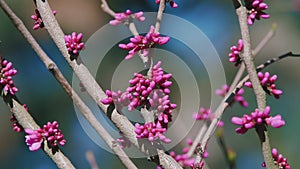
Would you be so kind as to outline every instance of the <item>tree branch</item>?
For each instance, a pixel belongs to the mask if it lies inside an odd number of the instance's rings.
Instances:
[[[245,64],[246,69],[249,75],[249,78],[252,83],[253,89],[255,94],[258,107],[259,111],[263,111],[265,109],[266,105],[266,94],[262,87],[258,78],[255,66],[253,61],[252,54],[251,44],[249,30],[247,20],[247,10],[244,6],[240,6],[236,11],[239,21],[242,37],[244,44],[244,52],[241,56],[242,59]],[[269,138],[266,126],[264,125],[260,125],[255,128],[260,139],[265,162],[268,169],[275,169],[275,167],[273,159],[271,152],[271,147],[269,142]]]
[[[76,75],[79,79],[88,93],[93,99],[104,113],[107,115],[108,106],[103,104],[100,100],[107,97],[102,89],[97,83],[94,78],[88,70],[80,60],[71,60],[64,42],[64,34],[56,20],[53,15],[50,7],[46,0],[37,0],[37,7],[43,19],[44,24],[51,37],[61,52],[65,59],[71,67]],[[136,140],[136,136],[134,130],[128,130],[134,127],[130,122],[124,115],[120,115],[115,109],[111,115],[111,119],[114,123],[119,129],[130,141],[134,141],[133,144],[139,148],[144,154],[149,154],[149,152],[143,150],[139,144]],[[148,146],[148,149],[151,149],[152,146]],[[122,125],[120,119],[121,117],[123,124]],[[177,163],[175,160],[172,162]],[[169,168],[163,166],[167,169]],[[125,126],[123,125],[125,122]],[[167,156],[169,155],[164,154]]]
[[[114,145],[115,141],[99,122],[93,114],[91,110],[85,104],[80,98],[78,95],[72,88],[65,78],[56,65],[47,55],[39,45],[27,29],[21,20],[14,14],[12,10],[10,10],[8,6],[6,6],[6,10],[12,21],[16,26],[21,33],[36,52],[47,68],[61,85],[72,99],[83,115],[89,122],[91,125],[96,131],[104,140],[109,147],[115,152],[122,162],[127,168],[137,168],[133,163],[128,157],[120,146]]]

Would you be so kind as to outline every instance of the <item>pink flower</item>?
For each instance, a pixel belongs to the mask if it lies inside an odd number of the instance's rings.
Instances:
[[[242,127],[237,128],[236,131],[237,133],[242,134],[246,133],[249,129],[254,128],[255,128],[257,124],[262,124],[264,123],[275,128],[279,128],[285,125],[285,121],[282,119],[280,115],[273,116],[275,117],[270,116],[270,108],[271,107],[267,106],[264,111],[261,112],[257,109],[249,115],[248,114],[244,114],[243,117],[232,117],[231,122],[232,120],[232,123]]]
[[[33,30],[37,30],[37,29],[45,27],[44,26],[44,24],[40,14],[38,10],[39,9],[35,9],[35,14],[33,15],[31,15],[31,17],[34,21],[34,23]],[[58,11],[53,10],[55,11],[52,11],[53,15],[55,16],[57,12]]]
[[[254,23],[255,19],[257,20],[261,20],[259,19],[262,18],[266,19],[270,17],[270,15],[265,13],[265,12],[262,11],[268,9],[268,5],[267,4],[262,1],[264,0],[251,0],[251,2],[248,6],[247,4],[247,9],[249,9],[248,14],[248,24],[251,25]]]
[[[162,141],[166,143],[170,143],[172,141],[164,135],[167,129],[155,124],[156,123],[149,122],[151,123],[146,123],[143,125],[141,125],[138,123],[135,124],[135,129],[136,137],[140,139],[141,138],[148,138],[149,141],[152,142],[156,140],[156,139],[160,139]]]
[[[18,88],[14,85],[14,81],[12,80],[13,76],[15,76],[17,74],[17,70],[16,69],[11,66],[13,66],[12,62],[8,62],[8,61],[1,58],[0,59],[0,89],[4,89],[3,90],[4,93],[0,93],[2,94],[11,93],[9,94],[14,95],[18,90]]]
[[[79,51],[83,49],[84,47],[84,43],[82,41],[83,34],[82,33],[76,34],[78,33],[74,32],[70,35],[65,35],[64,39],[65,39],[66,46],[69,53],[69,54],[77,56],[79,55]]]
[[[25,136],[26,140],[25,140],[27,145],[29,145],[29,149],[30,151],[34,151],[38,150],[41,146],[44,140],[46,140],[51,147],[55,147],[59,145],[58,144],[62,146],[66,143],[66,140],[64,139],[64,135],[62,134],[60,129],[58,127],[58,123],[55,121],[51,123],[49,122],[41,128],[39,129],[33,130],[29,129],[25,129],[25,131],[28,135]]]
[[[279,167],[277,168],[284,169],[289,169],[291,168],[287,161],[287,158],[284,158],[282,154],[278,154],[278,152],[276,148],[273,148],[272,151],[272,155],[274,160],[274,164],[277,166]],[[262,167],[266,167],[266,165],[264,161],[262,164]]]
[[[206,121],[208,118],[211,122],[214,119],[215,115],[211,110],[212,109],[206,109],[202,107],[201,107],[198,113],[194,113],[193,116],[194,119],[197,120],[201,120]],[[224,126],[224,122],[223,121],[219,121],[217,125],[219,126],[217,127],[222,127]]]
[[[125,58],[127,60],[132,58],[136,52],[140,52],[140,54],[144,56],[148,56],[149,48],[154,48],[156,44],[161,45],[165,44],[171,39],[168,37],[162,37],[159,32],[154,32],[155,30],[154,26],[151,26],[149,31],[146,35],[146,36],[139,35],[132,38],[130,38],[130,40],[131,42],[127,44],[119,44],[119,46],[120,48],[126,50],[130,50]]]
[[[261,73],[263,72],[258,72],[258,77],[264,90],[270,95],[274,95],[275,98],[278,99],[281,97],[279,96],[283,94],[283,92],[282,91],[276,88],[275,82],[277,79],[277,75],[275,75],[271,76],[269,72]],[[246,81],[244,85],[247,87],[252,88],[252,84],[249,80],[247,83]]]
[[[241,51],[242,51],[244,46],[243,41],[242,39],[239,39],[238,44],[238,46],[233,46],[230,48],[231,52],[229,54],[229,61],[235,63],[235,66],[239,65],[241,63],[241,59],[239,55]]]
[[[169,2],[170,6],[173,8],[177,8],[178,7],[178,3],[177,5],[173,0],[168,0],[165,2]],[[160,0],[156,0],[155,2],[156,4],[160,4]]]
[[[115,19],[110,21],[110,25],[116,26],[126,21],[131,17],[136,19],[140,21],[144,21],[145,19],[144,15],[143,17],[143,13],[142,11],[134,13],[133,16],[131,10],[127,9],[125,12],[117,13],[115,15]]]
[[[189,150],[193,143],[193,140],[189,138],[186,141],[188,145],[189,146],[184,147],[182,150],[182,154],[177,154],[173,151],[170,152],[170,156],[174,158],[181,166],[186,167],[192,167],[195,162],[195,158],[193,157],[189,157],[187,153],[188,153]],[[207,151],[204,151],[203,156],[203,158],[207,158],[209,155]],[[199,143],[198,146],[200,145]]]
[[[25,131],[28,135],[25,136],[26,140],[26,144],[29,145],[29,150],[31,151],[35,151],[39,149],[44,140],[43,134],[43,130],[41,129],[33,130],[29,129],[25,129]]]
[[[242,96],[244,92],[244,90],[242,87],[235,95],[231,102],[229,103],[230,105],[234,103],[235,101],[240,103],[243,107],[248,107],[248,102],[246,101],[245,100],[243,96]],[[229,86],[226,84],[224,84],[221,89],[217,89],[216,92],[216,94],[220,96],[225,97],[225,96],[229,90]]]

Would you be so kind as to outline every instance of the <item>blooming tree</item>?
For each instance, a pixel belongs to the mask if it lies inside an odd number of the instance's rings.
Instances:
[[[216,136],[224,151],[224,155],[228,164],[224,168],[235,168],[236,155],[232,149],[228,148],[224,142],[223,126],[230,122],[221,120],[224,110],[238,102],[244,109],[245,115],[241,112],[239,116],[232,116],[231,121],[234,125],[240,126],[236,130],[236,134],[246,134],[250,129],[255,130],[260,139],[263,157],[261,164],[253,164],[253,168],[260,166],[272,169],[279,168],[287,169],[291,168],[287,159],[280,154],[272,143],[268,133],[273,130],[268,127],[281,128],[287,123],[280,114],[273,115],[276,111],[266,104],[267,94],[279,99],[284,92],[276,86],[277,75],[272,75],[268,72],[262,72],[263,69],[271,64],[288,57],[296,57],[300,55],[290,52],[269,60],[258,66],[254,64],[253,59],[258,52],[251,47],[249,30],[249,26],[256,24],[259,19],[267,19],[271,16],[267,13],[268,5],[262,0],[233,0],[233,5],[238,17],[241,35],[237,45],[228,48],[228,59],[240,73],[236,75],[234,80],[230,85],[225,84],[219,89],[214,93],[223,98],[216,110],[202,107],[190,117],[200,124],[198,129],[199,133],[187,139],[188,146],[183,148],[181,152],[174,150],[167,151],[163,148],[173,140],[166,135],[175,117],[174,111],[178,108],[176,103],[171,98],[172,89],[174,82],[172,72],[166,72],[162,61],[154,62],[155,55],[151,50],[169,43],[173,38],[159,33],[165,9],[170,7],[173,11],[181,5],[173,0],[157,0],[153,3],[158,5],[157,18],[155,25],[151,25],[148,32],[144,35],[137,31],[134,20],[142,23],[147,19],[142,11],[134,12],[128,9],[124,12],[114,12],[106,1],[102,0],[102,10],[113,17],[109,24],[113,26],[119,26],[123,24],[128,27],[133,36],[126,42],[118,44],[119,49],[126,51],[125,61],[129,63],[133,57],[140,57],[147,68],[147,72],[135,72],[132,76],[125,91],[120,90],[104,89],[99,85],[81,60],[80,53],[87,46],[83,40],[84,33],[74,32],[68,35],[63,32],[55,17],[60,12],[51,9],[47,1],[41,0],[35,1],[36,9],[31,17],[34,23],[32,29],[36,31],[46,28],[63,56],[78,78],[83,89],[109,118],[118,129],[121,137],[115,140],[97,119],[90,108],[84,103],[55,64],[39,45],[25,26],[4,1],[0,0],[1,7],[35,51],[47,68],[72,99],[84,117],[121,161],[125,168],[139,168],[126,153],[127,148],[134,146],[147,156],[149,161],[156,163],[157,168],[171,169],[176,168],[190,168],[197,169],[208,168],[209,164],[204,161],[210,157],[208,151],[208,143],[216,131]],[[1,96],[10,109],[12,114],[10,119],[13,124],[13,131],[26,133],[24,140],[30,151],[37,151],[41,148],[54,162],[58,168],[75,168],[72,162],[61,150],[69,141],[64,137],[69,134],[63,132],[59,127],[58,121],[48,122],[41,127],[35,122],[28,111],[28,107],[17,98],[17,94],[21,96],[23,91],[19,91],[13,79],[18,73],[11,62],[1,57],[0,62],[0,82]],[[256,102],[256,109],[252,112],[248,108],[247,97],[243,96],[245,92],[244,86],[253,89]],[[134,111],[139,111],[144,122],[132,123],[126,116],[126,112],[135,113]],[[243,79],[242,76],[246,69],[247,74]]]

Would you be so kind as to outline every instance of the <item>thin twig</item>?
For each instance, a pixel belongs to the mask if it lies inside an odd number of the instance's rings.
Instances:
[[[115,15],[116,13],[111,9],[106,1],[107,0],[101,0],[102,4],[101,5],[103,11],[107,13],[113,17],[115,17]],[[139,34],[134,23],[133,22],[131,18],[128,22],[130,23],[124,25],[128,26],[129,29],[134,36],[138,36]]]
[[[207,128],[207,124],[205,122],[201,127],[201,128],[198,133],[195,139],[194,140],[192,145],[189,150],[187,154],[188,156],[189,157],[190,157],[194,154],[198,144],[199,144],[204,135],[205,131],[206,133]]]
[[[159,8],[158,11],[157,15],[157,19],[155,27],[155,32],[159,32],[162,20],[162,16],[166,6],[166,1],[164,0],[160,0]]]

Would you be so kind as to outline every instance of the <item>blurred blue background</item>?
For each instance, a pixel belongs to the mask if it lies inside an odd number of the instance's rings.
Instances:
[[[13,62],[14,66],[19,72],[14,80],[19,89],[18,98],[29,107],[29,111],[40,126],[48,121],[57,120],[67,140],[67,144],[62,149],[71,160],[77,168],[89,168],[89,164],[85,159],[85,152],[92,149],[100,168],[124,168],[115,156],[97,146],[86,134],[82,129],[76,116],[72,102],[65,92],[47,70],[31,48],[9,20],[2,10],[0,10],[0,50],[3,57]],[[292,169],[300,166],[298,154],[300,149],[300,139],[298,122],[300,118],[299,108],[300,96],[300,72],[299,68],[300,58],[288,58],[267,68],[267,70],[278,75],[277,86],[285,92],[279,101],[272,97],[268,97],[268,103],[271,107],[271,113],[276,114],[281,113],[286,122],[285,126],[279,129],[270,129],[271,144],[287,157]],[[188,0],[190,1],[176,0],[179,6],[177,10],[167,6],[166,13],[172,14],[190,21],[205,33],[214,45],[221,58],[226,71],[226,77],[229,82],[233,79],[236,69],[228,60],[229,47],[237,42],[240,35],[237,17],[230,1]],[[277,22],[278,28],[275,36],[257,56],[256,65],[270,58],[278,56],[289,51],[300,54],[300,0],[278,1],[266,1],[270,7],[267,11],[272,17],[267,20],[257,21],[250,28],[253,46],[256,46],[268,31],[273,23]],[[10,112],[4,103],[0,101],[0,168],[7,168],[16,169],[20,168],[41,169],[49,169],[57,167],[53,163],[42,151],[30,152],[24,141],[24,134],[14,132],[10,120]],[[69,33],[73,31],[84,33],[84,40],[88,39],[92,34],[112,19],[100,9],[100,1],[94,0],[85,1],[81,0],[64,0],[62,1],[50,1],[51,7],[59,12],[56,17],[61,25],[64,32]],[[251,112],[255,107],[255,101],[250,89],[246,89],[245,97],[250,104],[249,110],[242,109],[239,105],[235,105],[227,110],[223,118],[225,124],[224,131],[226,144],[237,152],[237,168],[249,169],[258,168],[263,160],[261,153],[259,140],[255,132],[251,131],[244,135],[237,135],[234,130],[236,126],[230,124],[230,118],[234,115]],[[70,82],[72,78],[72,71],[58,51],[45,30],[32,31],[33,22],[30,17],[34,12],[34,5],[32,1],[7,0],[7,2],[31,31],[43,48],[56,63]],[[107,1],[114,11],[123,11],[129,8],[135,11],[155,12],[158,6],[151,0],[133,1],[135,0],[113,1]],[[219,149],[211,151],[212,156],[208,161],[211,169],[224,167],[225,162]],[[144,159],[133,159],[139,168],[156,168],[154,164]],[[100,81],[100,85],[108,85]],[[206,74],[205,70],[199,74]]]

